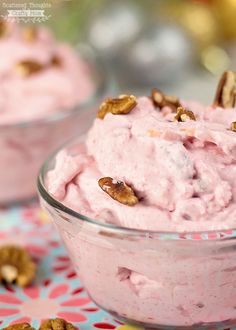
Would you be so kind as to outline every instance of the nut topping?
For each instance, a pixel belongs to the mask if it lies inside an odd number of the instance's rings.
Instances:
[[[175,120],[179,122],[184,122],[189,120],[193,120],[196,121],[196,120],[195,116],[193,112],[182,107],[178,107],[176,117],[175,115]]]
[[[43,70],[44,68],[45,67],[41,64],[35,61],[31,60],[24,60],[18,63],[17,63],[15,68],[17,73],[22,76],[25,77],[26,77],[39,72]]]
[[[38,31],[36,27],[32,26],[28,26],[22,29],[22,33],[23,39],[27,42],[34,42],[37,38]]]
[[[213,106],[217,107],[217,106],[225,108],[232,107],[234,107],[236,102],[236,76],[235,72],[231,71],[225,71],[221,77],[221,78],[218,84],[216,93],[215,98],[213,104]]]
[[[230,128],[231,131],[236,132],[236,122],[232,122]]]
[[[137,104],[136,97],[132,95],[121,95],[117,98],[107,98],[101,105],[97,114],[97,118],[103,119],[108,112],[112,113],[113,115],[126,114],[130,112]]]
[[[134,192],[132,188],[125,183],[124,182],[115,180],[110,177],[105,177],[100,179],[99,179],[98,183],[101,189],[105,192],[112,198],[117,201],[121,203],[129,206],[133,206],[137,204],[138,203],[138,199]]]
[[[57,319],[50,319],[43,321],[39,329],[40,330],[76,330],[76,327],[75,327],[70,323],[65,320],[60,318],[55,318]]]
[[[17,324],[11,325],[7,327],[2,329],[3,330],[34,330],[33,326],[32,328],[31,325],[28,323],[21,323]]]
[[[6,21],[5,21],[2,19],[0,19],[0,38],[5,36],[8,30],[8,27]]]
[[[162,134],[158,131],[153,129],[149,129],[147,132],[147,135],[151,137],[156,137],[161,135]]]
[[[0,248],[0,282],[12,283],[14,282],[18,285],[24,287],[30,284],[33,280],[35,276],[36,267],[30,256],[27,251],[22,248],[14,246],[4,246]]]
[[[62,64],[62,62],[60,58],[56,55],[52,56],[50,64],[51,66],[55,66],[60,67]]]
[[[165,95],[165,94],[158,89],[154,88],[151,93],[151,98],[155,106],[159,107],[161,109],[166,106],[170,108],[174,112],[176,112],[178,107],[181,107],[181,104],[178,98],[174,96]]]

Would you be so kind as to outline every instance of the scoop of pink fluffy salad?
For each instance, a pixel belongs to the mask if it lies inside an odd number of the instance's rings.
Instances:
[[[180,100],[182,104],[194,113],[196,120],[188,120],[184,122],[174,121],[175,114],[167,106],[161,110],[155,108],[150,98],[140,96],[134,109],[126,115],[114,115],[108,112],[104,119],[96,118],[83,144],[79,143],[70,150],[65,148],[57,154],[55,168],[48,173],[48,190],[59,201],[82,214],[97,220],[129,228],[160,231],[176,231],[180,232],[195,231],[221,230],[236,227],[236,133],[229,129],[232,122],[236,120],[236,110],[232,108],[206,107],[196,102]],[[98,180],[103,177],[110,177],[116,180],[120,180],[132,187],[139,199],[138,203],[133,206],[127,206],[113,199],[99,187]]]
[[[83,102],[92,94],[94,88],[88,66],[69,45],[55,41],[49,30],[43,27],[38,27],[33,38],[27,37],[26,27],[21,27],[15,23],[7,23],[4,21],[0,23],[6,25],[6,32],[0,36],[0,120],[0,125],[25,121],[47,117],[56,112],[76,106],[78,103]],[[43,69],[35,73],[28,76],[22,76],[16,68],[23,61],[32,61],[41,65]],[[58,60],[59,65],[52,64],[53,58]]]

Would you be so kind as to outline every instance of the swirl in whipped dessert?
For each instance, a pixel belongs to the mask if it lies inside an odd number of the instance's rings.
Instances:
[[[236,224],[236,183],[235,179],[236,169],[236,136],[235,132],[236,110],[233,108],[235,104],[235,74],[229,71],[222,76],[213,105],[205,106],[197,102],[181,100],[175,97],[166,95],[157,89],[153,89],[151,97],[138,97],[123,95],[115,99],[106,99],[102,104],[92,127],[88,133],[83,150],[78,146],[78,154],[70,155],[65,149],[58,154],[55,169],[48,174],[48,183],[50,192],[65,205],[95,219],[130,228],[166,231],[200,231],[233,228]],[[98,181],[108,177],[131,187],[139,201],[132,206],[127,203],[121,203],[99,186]]]

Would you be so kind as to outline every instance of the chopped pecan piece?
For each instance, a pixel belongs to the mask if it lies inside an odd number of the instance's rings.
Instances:
[[[75,327],[70,323],[65,320],[60,318],[55,318],[57,319],[50,319],[43,321],[43,322],[40,327],[39,330],[76,330],[76,327]]]
[[[138,199],[134,192],[132,188],[126,184],[124,182],[115,180],[110,177],[105,177],[100,179],[99,179],[98,183],[102,190],[115,200],[121,203],[129,206],[133,206],[137,204],[138,203]]]
[[[45,67],[41,64],[35,61],[31,60],[24,60],[18,63],[17,63],[15,68],[17,73],[22,76],[26,77],[39,72],[43,70],[44,68]]]
[[[56,55],[52,56],[50,65],[60,67],[62,64],[62,62],[60,58]]]
[[[230,128],[231,131],[236,132],[236,122],[232,122]]]
[[[177,109],[177,113],[175,117],[175,120],[179,122],[184,122],[190,120],[194,120],[194,121],[196,120],[195,116],[193,112],[182,107],[180,107]]]
[[[213,104],[213,106],[217,107],[217,106],[225,108],[232,107],[234,107],[236,102],[236,76],[235,72],[231,71],[225,71],[221,77],[217,87],[217,89],[215,97]]]
[[[161,135],[162,134],[158,131],[153,129],[149,129],[147,132],[148,136],[152,137],[156,137]]]
[[[27,251],[20,247],[14,246],[4,246],[0,247],[0,282],[3,281],[7,283],[11,283],[15,282],[18,285],[24,287],[30,284],[33,280],[35,276],[36,266]]]
[[[32,26],[26,26],[26,27],[22,29],[22,33],[23,39],[27,42],[34,42],[37,38],[38,31],[36,27]]]
[[[2,19],[0,19],[0,37],[4,37],[6,34],[8,30],[8,27],[6,21]]]
[[[161,109],[166,106],[170,108],[174,112],[176,112],[178,107],[181,107],[181,104],[178,98],[174,96],[165,95],[165,94],[158,89],[154,88],[151,93],[151,98],[155,106],[159,107]]]
[[[2,329],[3,330],[34,330],[33,326],[32,328],[31,325],[28,323],[21,323],[17,324],[11,325],[7,327]]]
[[[117,98],[107,98],[101,105],[97,114],[97,118],[103,119],[107,113],[111,113],[115,115],[124,114],[126,114],[130,112],[137,104],[136,97],[132,95],[121,95]]]

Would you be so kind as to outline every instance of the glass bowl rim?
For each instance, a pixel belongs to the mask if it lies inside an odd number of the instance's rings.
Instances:
[[[103,95],[106,89],[109,84],[113,84],[114,80],[108,67],[105,62],[95,51],[95,50],[90,47],[88,52],[88,50],[84,51],[85,47],[84,48],[83,44],[75,46],[75,50],[85,63],[92,67],[94,64],[95,70],[93,68],[92,71],[96,71],[101,72],[103,77],[102,81],[96,84],[94,90],[88,98],[84,101],[80,103],[76,104],[72,107],[67,109],[62,109],[41,118],[26,120],[19,121],[15,123],[6,123],[0,124],[0,129],[20,128],[24,128],[30,126],[44,124],[61,121],[68,117],[75,115],[80,112],[84,111],[89,107],[96,104],[96,102],[101,94]]]
[[[115,232],[119,232],[123,234],[130,235],[136,235],[148,237],[154,237],[171,240],[189,240],[204,241],[215,240],[236,239],[236,228],[220,229],[216,230],[202,231],[183,231],[185,232],[177,231],[163,231],[129,228],[121,226],[105,223],[101,221],[93,219],[74,210],[60,202],[51,195],[48,191],[44,184],[44,176],[48,169],[48,164],[56,157],[57,153],[74,142],[80,140],[84,136],[79,136],[71,138],[58,148],[45,160],[40,169],[37,180],[37,189],[40,197],[48,204],[52,207],[69,215],[75,218],[83,221],[93,226],[95,226]]]

